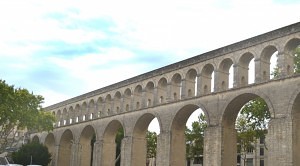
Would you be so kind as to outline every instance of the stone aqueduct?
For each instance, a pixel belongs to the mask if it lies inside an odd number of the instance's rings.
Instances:
[[[184,131],[186,122],[189,117],[196,109],[201,108],[206,115],[209,126],[205,131],[204,166],[231,166],[236,165],[236,140],[235,121],[239,111],[244,104],[257,97],[263,98],[267,103],[271,116],[266,141],[268,148],[268,166],[300,166],[300,160],[300,94],[300,75],[293,72],[293,57],[295,48],[300,45],[300,22],[243,41],[196,56],[114,84],[47,107],[46,111],[51,111],[57,118],[54,131],[47,133],[36,133],[31,135],[31,139],[37,139],[48,147],[53,156],[52,165],[61,166],[89,166],[91,162],[93,166],[113,166],[115,157],[115,138],[117,130],[122,127],[124,132],[121,149],[121,166],[141,166],[146,164],[146,143],[145,136],[149,123],[155,118],[159,120],[160,131],[157,148],[157,166],[185,166],[185,142]],[[277,51],[278,55],[279,78],[270,79],[270,57]],[[254,59],[255,69],[254,76],[255,80],[253,84],[248,84],[249,62]],[[233,64],[233,87],[229,89],[229,69]],[[96,135],[96,142],[91,146],[92,135]]]

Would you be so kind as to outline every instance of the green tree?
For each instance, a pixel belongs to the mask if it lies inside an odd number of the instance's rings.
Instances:
[[[153,132],[147,131],[146,135],[147,145],[147,158],[152,158],[156,157],[157,141],[157,136],[156,132]]]
[[[198,117],[198,121],[193,122],[192,124],[192,128],[190,129],[186,128],[185,134],[186,136],[186,155],[187,159],[191,159],[198,156],[203,155],[204,139],[204,131],[207,126],[207,122],[205,120],[205,116],[202,112]]]
[[[31,131],[49,131],[53,129],[53,123],[55,122],[55,118],[50,112],[45,112],[41,105],[43,102],[43,97],[39,95],[35,95],[31,93],[26,89],[22,88],[16,88],[12,85],[8,85],[4,80],[0,80],[0,141],[0,152],[4,151],[5,147],[12,147],[16,141],[16,133],[18,130]]]
[[[241,157],[241,159],[245,162],[243,162],[245,166],[246,160],[246,156],[248,152],[254,150],[254,143],[256,142],[255,131],[256,130],[253,130],[251,125],[249,124],[247,119],[245,115],[243,114],[242,114],[237,118],[236,122],[237,136],[237,150]]]
[[[46,166],[50,163],[51,159],[51,155],[49,152],[47,147],[39,143],[34,142],[23,145],[19,150],[20,151],[14,152],[12,154],[12,158],[14,162],[19,163],[23,165],[28,165],[30,164],[35,165],[39,165]]]
[[[244,160],[244,165],[246,160],[246,156],[249,151],[255,151],[254,144],[256,144],[257,140],[262,138],[264,139],[267,133],[267,125],[270,119],[270,113],[267,105],[265,101],[261,98],[257,98],[255,99],[250,101],[243,106],[237,118],[236,122],[237,136],[238,148],[238,152],[240,155],[242,160]]]

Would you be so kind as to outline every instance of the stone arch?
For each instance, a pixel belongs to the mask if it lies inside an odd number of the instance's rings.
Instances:
[[[36,135],[32,138],[32,142],[39,143],[40,143],[40,138]]]
[[[188,70],[186,74],[185,81],[185,88],[186,92],[185,93],[187,97],[192,97],[196,96],[197,88],[197,74],[198,76],[196,69],[192,68]]]
[[[124,92],[124,97],[123,101],[124,105],[124,110],[127,112],[131,110],[131,105],[132,97],[132,93],[130,89],[128,87]]]
[[[115,140],[117,133],[120,128],[123,128],[125,134],[125,130],[123,126],[120,121],[116,120],[113,120],[106,126],[103,137],[103,144],[101,158],[101,164],[99,165],[106,165],[111,166],[115,165],[116,151],[116,145]]]
[[[172,76],[171,81],[171,99],[175,101],[178,100],[182,99],[181,98],[182,81],[182,77],[181,74],[177,73],[176,73]]]
[[[149,125],[154,118],[157,118],[159,123],[160,123],[160,120],[155,115],[148,113],[144,114],[143,114],[136,122],[134,126],[133,133],[132,147],[131,164],[134,166],[136,166],[145,165],[146,161],[147,151],[147,146],[146,133],[149,126]]]
[[[82,106],[81,107],[81,115],[80,113],[81,117],[81,121],[86,121],[88,118],[88,114],[87,116],[88,112],[88,106],[86,102],[83,102]]]
[[[266,95],[262,94],[250,93],[245,93],[243,94],[239,94],[229,101],[227,105],[225,105],[225,109],[223,113],[221,118],[222,130],[222,143],[221,148],[222,146],[221,152],[222,152],[221,156],[222,160],[222,165],[236,165],[237,161],[237,146],[236,138],[237,134],[235,128],[235,124],[238,114],[243,106],[248,102],[256,98],[261,97],[267,104],[271,116],[274,116],[273,107],[269,99]]]
[[[77,123],[81,121],[81,115],[80,117],[81,113],[81,108],[79,104],[76,104],[75,109],[75,123]]]
[[[225,90],[229,89],[230,83],[229,85],[230,80],[228,79],[230,79],[229,74],[230,76],[230,71],[229,71],[230,69],[233,65],[233,60],[231,58],[227,58],[223,60],[222,60],[220,64],[219,63],[218,74],[218,78],[215,80],[217,81],[216,85],[218,86],[218,90],[224,91]],[[233,74],[232,72],[231,74]]]
[[[80,140],[79,142],[81,150],[80,154],[81,160],[80,159],[81,164],[79,165],[92,165],[93,160],[94,144],[94,143],[96,139],[96,133],[94,128],[90,125],[86,126],[85,127],[82,131],[80,135]]]
[[[60,108],[57,112],[56,117],[57,121],[57,125],[59,128],[62,124],[61,125],[62,121],[62,114]]]
[[[51,154],[52,159],[49,165],[56,165],[54,164],[55,160],[55,156],[56,158],[55,153],[55,138],[53,133],[49,133],[49,135],[48,133],[45,139],[44,145],[48,148],[49,153]]]
[[[278,49],[273,45],[267,45],[262,51],[260,59],[260,68],[262,77],[262,81],[266,81],[270,79],[271,73],[271,57],[276,56],[277,53],[278,55]]]
[[[166,102],[167,98],[167,89],[168,83],[166,78],[164,77],[162,77],[158,82],[157,87],[157,91],[158,103],[160,103],[161,104]]]
[[[102,97],[98,97],[96,105],[97,114],[96,112],[98,118],[103,116],[104,115],[103,108],[104,104],[103,106],[103,101]]]
[[[97,114],[96,107],[95,103],[93,99],[92,98],[89,102],[88,107],[88,111],[87,116],[88,114],[88,119],[91,120],[97,117],[94,115],[97,115],[96,112]]]
[[[113,103],[114,109],[113,111],[115,111],[113,112],[117,114],[121,112],[121,100],[122,96],[120,92],[121,91],[117,91],[114,96],[113,102],[115,103]]]
[[[149,107],[153,106],[154,102],[154,87],[155,87],[153,82],[151,81],[150,81],[146,84],[145,89],[146,105],[148,107]]]
[[[134,109],[136,110],[141,109],[142,97],[142,90],[143,92],[142,87],[141,85],[137,85],[134,90]]]
[[[294,65],[295,49],[299,47],[300,47],[300,38],[292,38],[286,43],[284,48],[284,52],[283,54],[279,54],[279,60],[278,60],[281,67],[280,67],[282,71],[280,71],[287,74],[285,75],[292,75],[294,73],[295,69]]]
[[[62,118],[63,116],[62,121],[62,125],[67,125],[68,123],[67,119],[68,120],[69,119],[68,112],[66,108],[63,109]]]
[[[175,166],[180,166],[185,165],[186,159],[186,155],[185,157],[186,150],[185,133],[186,123],[191,114],[195,111],[200,108],[198,105],[193,104],[189,104],[182,107],[182,108],[178,110],[175,116],[172,120],[170,131],[171,129],[171,136],[170,161],[170,165]],[[206,112],[203,109],[204,113]]]
[[[57,165],[64,165],[66,166],[71,165],[72,153],[72,147],[74,143],[74,139],[73,134],[71,130],[68,129],[64,131],[60,139],[58,154],[58,161]]]
[[[201,95],[205,95],[211,92],[212,91],[213,83],[212,84],[213,80],[213,73],[215,69],[215,68],[212,64],[208,63],[210,64],[206,64],[201,71],[200,80],[200,84],[201,88],[200,89],[200,93]]]
[[[71,124],[75,122],[75,116],[76,118],[75,113],[75,112],[72,106],[70,106],[68,110],[69,117],[68,121],[70,121],[67,123]]]
[[[247,53],[242,54],[240,58],[239,59],[238,64],[235,70],[236,70],[236,74],[235,81],[238,85],[238,87],[243,86],[245,86],[249,84],[249,65],[252,59],[253,60],[255,55],[249,52],[245,52]],[[255,74],[256,71],[255,70],[253,74]]]
[[[108,115],[112,115],[112,109],[111,111],[112,107],[112,98],[110,94],[107,94],[105,98],[105,102],[104,100],[105,104],[105,113],[103,114]]]

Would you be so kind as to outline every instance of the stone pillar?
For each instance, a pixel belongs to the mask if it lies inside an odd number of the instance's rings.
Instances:
[[[59,154],[59,147],[61,146],[57,145],[55,147],[55,151],[52,157],[51,166],[57,166]]]
[[[72,166],[79,166],[81,162],[81,150],[82,148],[80,144],[78,143],[72,143],[71,148],[71,160],[70,162]]]
[[[153,94],[153,102],[152,106],[156,106],[155,105],[159,104],[159,99],[158,92],[158,88],[156,87],[154,87]]]
[[[167,84],[167,91],[166,102],[171,102],[172,100],[172,93],[171,95],[172,91],[172,83],[170,82],[168,83]]]
[[[233,66],[234,68],[234,82],[233,87],[241,87],[247,85],[248,85],[248,67],[244,67],[239,65],[235,65]]]
[[[198,74],[196,80],[197,78],[197,83],[196,96],[200,96],[201,94],[201,79],[200,74]]]
[[[270,78],[270,62],[264,61],[263,60],[263,59],[258,58],[254,60],[255,64],[255,83],[259,83],[261,82],[268,81]]]
[[[100,148],[100,151],[99,151],[101,155],[99,156],[101,156],[98,161],[99,162],[98,165],[103,166],[113,166],[115,165],[116,153],[116,145],[115,140],[111,140],[103,141],[105,140],[101,141],[100,140],[100,144],[98,148]],[[102,142],[102,146],[101,144]]]
[[[198,83],[197,81],[198,86],[197,87],[199,96],[201,95],[205,95],[211,93],[211,82],[212,78],[211,76],[199,75],[198,78]]]
[[[277,58],[278,63],[279,73],[279,77],[285,77],[293,74],[294,72],[294,56],[286,52],[279,52],[278,55],[278,60]]]
[[[266,144],[268,151],[268,166],[293,166],[293,160],[292,162],[293,152],[293,145],[292,134],[293,136],[292,127],[292,122],[291,118],[283,117],[279,117],[281,118],[271,119],[269,123],[268,133],[266,139]]]
[[[170,153],[171,135],[170,131],[161,131],[157,138],[157,155],[156,166],[169,166],[170,164]]]
[[[121,166],[130,166],[134,163],[130,162],[132,161],[132,145],[133,139],[134,138],[130,137],[127,136],[122,139],[121,148]]]
[[[94,144],[93,159],[93,164],[91,165],[95,166],[99,166],[101,162],[102,156],[101,157],[102,152],[103,142],[102,140],[97,140]]]
[[[224,90],[228,89],[229,83],[229,74],[228,72],[224,72],[219,70],[215,70],[215,74],[214,79],[215,77],[214,84],[214,92],[224,91]]]
[[[222,158],[221,154],[222,140],[221,131],[222,131],[221,127],[217,126],[210,126],[205,129],[204,138],[204,161],[204,165],[207,166],[221,166],[221,162]]]
[[[188,94],[187,93],[187,80],[186,79],[182,79],[181,82],[181,90],[180,94],[181,92],[180,96],[181,94],[180,99],[184,99],[187,98]]]

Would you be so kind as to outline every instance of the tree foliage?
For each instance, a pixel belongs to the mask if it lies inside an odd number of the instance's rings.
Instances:
[[[236,121],[237,138],[238,146],[238,152],[240,155],[242,160],[244,160],[243,164],[244,163],[246,162],[246,156],[249,151],[251,151],[255,150],[254,144],[255,145],[258,139],[264,139],[267,133],[267,126],[271,116],[267,105],[265,101],[261,98],[257,98],[255,99],[250,101],[243,106],[238,117]]]
[[[29,165],[29,164],[46,166],[50,163],[51,159],[51,155],[49,152],[47,147],[39,143],[33,142],[22,146],[19,150],[20,151],[14,152],[12,154],[12,158],[14,162],[19,163],[23,165]]]
[[[203,154],[204,140],[204,131],[207,126],[207,122],[205,120],[205,116],[202,112],[198,117],[198,121],[193,122],[191,127],[193,128],[189,129],[187,127],[185,133],[186,139],[186,157],[189,158],[193,158],[197,156],[199,156]]]
[[[12,85],[8,85],[4,80],[0,80],[0,141],[0,152],[4,150],[6,147],[10,147],[14,145],[16,132],[19,130],[38,131],[49,131],[53,129],[53,124],[55,120],[54,116],[50,113],[44,111],[41,105],[43,102],[43,97],[39,95],[35,95],[31,93],[26,89],[20,88],[16,88]]]
[[[147,158],[152,158],[156,157],[157,141],[157,136],[156,132],[153,132],[147,131],[146,135],[147,145]]]

